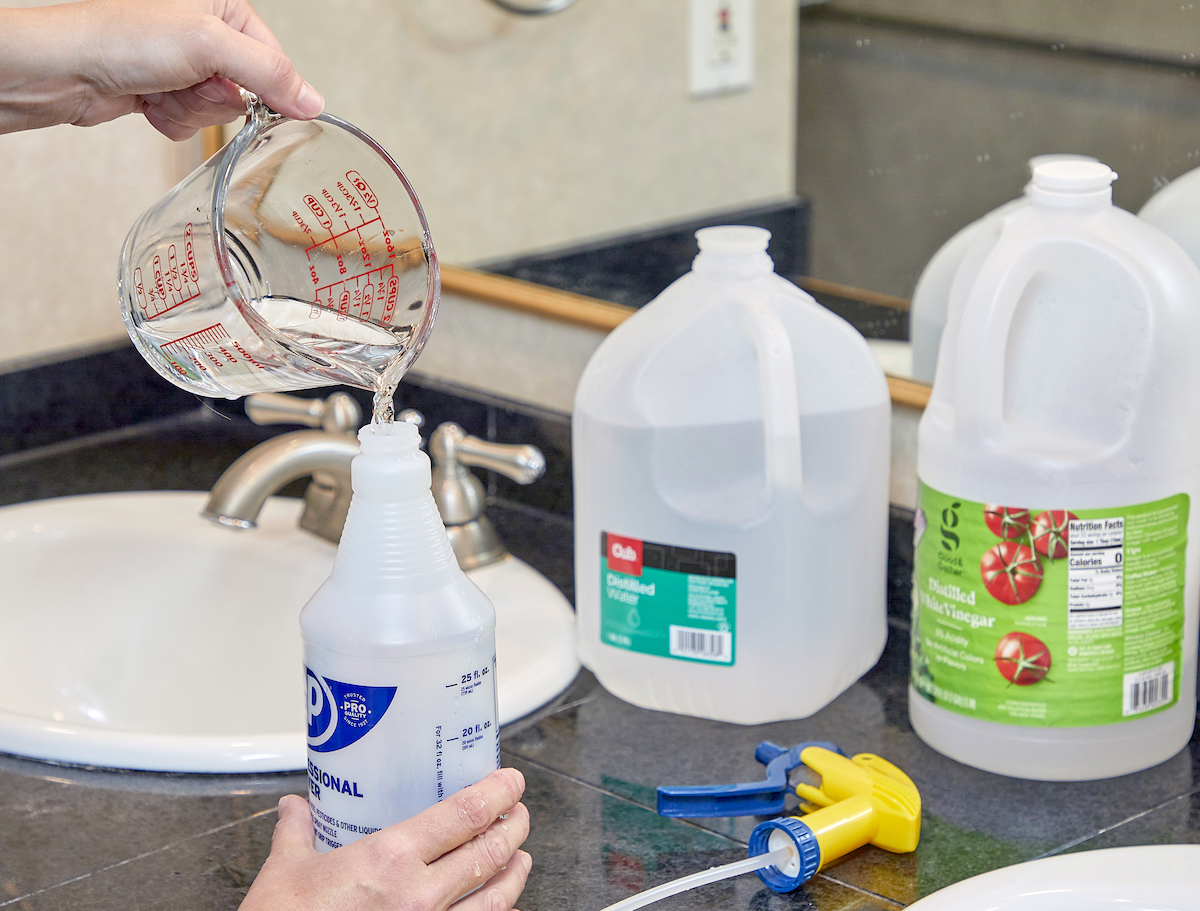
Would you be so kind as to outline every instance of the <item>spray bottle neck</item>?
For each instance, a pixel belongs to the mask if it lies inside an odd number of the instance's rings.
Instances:
[[[459,569],[431,492],[431,468],[429,458],[420,449],[419,430],[410,422],[368,424],[358,432],[362,451],[351,464],[353,497],[337,554],[335,569],[395,580],[442,577]]]

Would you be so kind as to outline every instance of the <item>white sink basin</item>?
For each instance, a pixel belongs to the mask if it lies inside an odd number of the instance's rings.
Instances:
[[[987,872],[944,888],[908,906],[911,911],[1200,911],[1200,844],[1171,844],[1100,849],[1047,857]]]
[[[306,766],[303,668],[297,614],[332,568],[335,547],[295,527],[302,504],[294,499],[270,498],[255,530],[240,532],[215,526],[199,517],[205,494],[155,492],[90,495],[39,501],[0,508],[0,752],[70,763],[145,770],[218,773],[299,770]],[[578,673],[571,608],[552,584],[512,557],[471,575],[497,606],[498,708],[502,725],[529,712],[560,693]]]

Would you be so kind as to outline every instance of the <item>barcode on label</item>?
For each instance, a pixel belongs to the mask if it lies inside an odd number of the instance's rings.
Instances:
[[[724,663],[730,663],[732,659],[732,632],[707,630],[670,625],[669,630],[670,654],[674,656]]]
[[[1170,662],[1159,667],[1124,675],[1123,716],[1129,716],[1159,708],[1174,701],[1174,663]]]

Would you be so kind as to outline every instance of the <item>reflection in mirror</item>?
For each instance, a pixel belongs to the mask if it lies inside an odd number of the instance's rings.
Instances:
[[[688,270],[697,252],[696,230],[714,225],[735,224],[760,226],[771,232],[769,251],[777,273],[798,285],[817,301],[855,326],[865,337],[886,372],[892,377],[907,378],[911,371],[908,299],[812,277],[808,268],[810,214],[807,201],[796,199],[750,209],[717,213],[710,216],[563,249],[541,252],[483,266],[484,271],[634,309],[647,303]],[[494,297],[499,289],[464,272],[443,273],[443,284],[487,298]],[[902,388],[892,383],[893,398],[913,407],[923,407],[928,390]],[[608,316],[592,320],[585,305],[578,320],[567,320],[599,328]],[[533,289],[527,288],[515,296],[527,296]],[[564,318],[556,306],[556,318]]]
[[[1188,4],[1108,0],[854,0],[838,0],[801,9],[796,190],[811,206],[812,241],[808,275],[913,301],[912,330],[917,377],[931,380],[934,343],[921,350],[921,321],[926,316],[917,281],[936,253],[963,228],[1022,195],[1032,157],[1053,152],[1093,156],[1118,171],[1113,202],[1137,213],[1154,192],[1200,165],[1200,96],[1196,91],[1199,10]]]

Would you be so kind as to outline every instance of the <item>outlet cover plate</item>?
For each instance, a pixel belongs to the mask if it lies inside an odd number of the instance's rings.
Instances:
[[[689,25],[689,91],[694,97],[748,89],[752,87],[754,75],[755,21],[755,0],[690,0]]]

